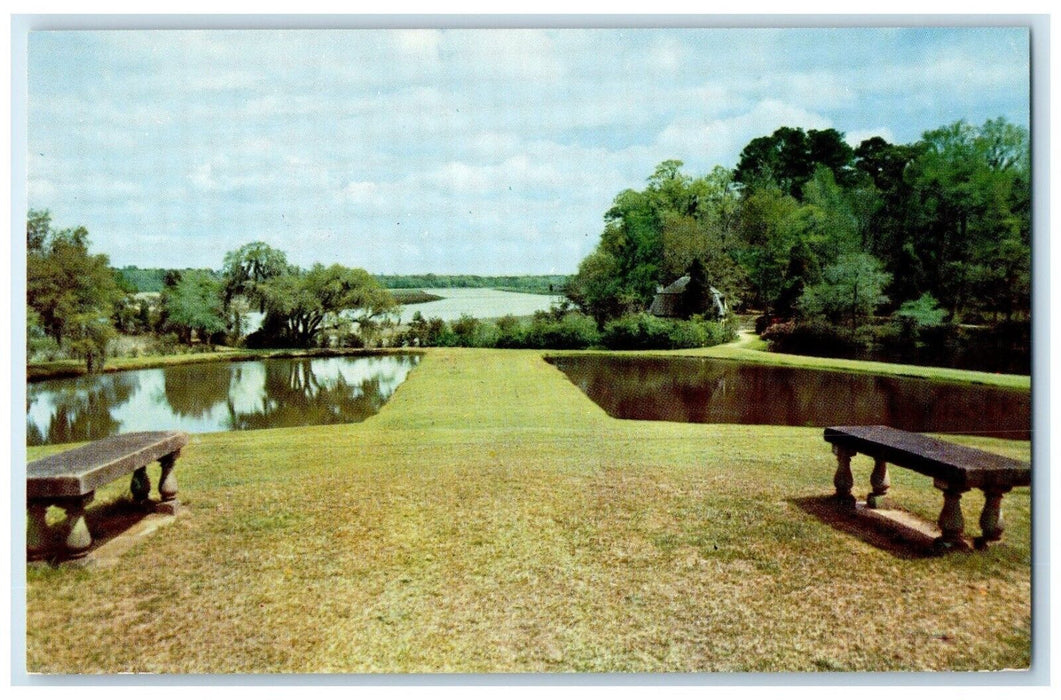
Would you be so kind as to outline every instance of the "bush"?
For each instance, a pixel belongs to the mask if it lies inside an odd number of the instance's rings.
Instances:
[[[927,328],[940,326],[947,312],[939,307],[938,302],[931,294],[926,293],[916,300],[904,302],[894,315],[900,320],[904,327],[915,328]]]
[[[518,348],[525,347],[526,337],[526,332],[518,318],[512,315],[507,315],[497,320],[495,327],[496,336],[494,342],[494,347],[501,348]]]
[[[806,355],[821,355],[831,357],[854,357],[859,349],[859,343],[852,338],[850,331],[822,320],[796,322],[792,321],[771,325],[760,337],[768,342],[769,351]]]
[[[418,310],[413,316],[409,329],[397,336],[396,341],[399,346],[440,347],[449,347],[457,345],[457,337],[445,321],[437,317],[425,320]]]
[[[596,345],[601,338],[596,323],[591,317],[575,312],[567,312],[558,320],[548,315],[536,315],[523,335],[522,342],[523,347],[546,349],[584,349]]]
[[[687,321],[660,318],[644,313],[621,317],[606,324],[601,341],[606,348],[620,350],[675,349],[712,346],[731,340],[736,334],[728,322],[709,321],[697,316]]]
[[[628,315],[609,322],[605,325],[602,341],[605,346],[610,349],[626,349],[630,350],[662,348],[670,347],[670,333],[672,327],[670,322],[645,313]]]
[[[160,354],[177,354],[181,346],[180,345],[179,339],[176,333],[166,333],[158,337],[157,347]]]
[[[769,314],[764,314],[755,318],[754,325],[754,329],[755,333],[761,336],[770,327],[777,324],[786,322],[783,318]]]
[[[494,347],[498,337],[498,332],[495,326],[483,322],[467,314],[463,314],[459,319],[451,324],[452,340],[454,345],[462,347]]]
[[[672,349],[711,346],[731,340],[736,336],[729,323],[705,320],[699,317],[686,321],[663,319],[646,314],[625,317],[609,323],[602,335],[593,318],[577,311],[556,309],[536,313],[528,324],[511,315],[500,318],[496,323],[486,323],[466,315],[451,324],[436,318],[427,320],[415,316],[408,329],[398,337],[399,345],[479,347],[538,349],[585,349],[601,345],[614,349]]]
[[[337,344],[341,347],[359,349],[366,348],[367,346],[366,342],[360,333],[352,331],[348,332],[337,335]]]

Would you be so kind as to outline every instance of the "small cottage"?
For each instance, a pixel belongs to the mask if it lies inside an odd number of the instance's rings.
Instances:
[[[686,296],[691,279],[690,275],[685,275],[666,287],[658,286],[657,291],[648,312],[659,317],[676,318],[687,317],[691,315]],[[717,318],[724,318],[728,312],[724,295],[716,288],[709,286],[709,290],[712,300],[709,308],[704,310],[704,315],[709,316],[713,313]]]

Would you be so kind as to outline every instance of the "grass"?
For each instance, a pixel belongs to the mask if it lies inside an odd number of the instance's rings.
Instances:
[[[397,303],[401,305],[412,305],[440,300],[445,297],[425,292],[419,289],[394,289],[389,290]]]
[[[432,349],[378,415],[361,424],[193,436],[176,468],[188,514],[136,545],[109,569],[33,568],[27,572],[27,668],[34,673],[206,673],[802,671],[966,670],[1024,668],[1030,664],[1030,490],[1017,489],[1005,498],[1006,541],[984,553],[938,557],[900,556],[837,528],[799,507],[799,501],[829,493],[835,462],[818,429],[620,421],[609,418],[536,351]],[[894,468],[891,492],[903,507],[934,521],[942,500],[928,478]],[[1029,459],[1029,443],[980,438],[947,438],[1023,459]],[[982,498],[974,491],[964,499],[968,528],[974,532]],[[855,459],[856,488],[864,494],[872,465]],[[124,482],[98,493],[97,504],[119,499]],[[58,448],[30,448],[30,459]]]

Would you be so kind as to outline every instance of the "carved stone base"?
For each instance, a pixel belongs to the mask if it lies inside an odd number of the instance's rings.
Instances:
[[[893,507],[894,503],[893,499],[883,494],[877,494],[869,493],[866,498],[866,506],[872,509],[888,509]]]
[[[970,547],[969,543],[963,539],[949,539],[942,537],[938,537],[933,543],[933,550],[939,553],[960,552],[968,552],[972,551],[972,547]]]
[[[857,500],[853,494],[833,494],[831,498],[839,509],[847,511],[852,511],[856,510]]]
[[[179,499],[171,499],[173,500],[159,502],[155,505],[154,512],[160,514],[173,516],[177,515],[181,508],[181,504]]]

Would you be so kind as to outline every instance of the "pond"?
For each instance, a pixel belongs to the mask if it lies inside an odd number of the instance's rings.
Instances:
[[[226,363],[212,362],[45,381],[27,385],[27,444],[34,445],[93,440],[122,432],[174,429],[195,433],[359,422],[377,413],[420,360],[418,355],[393,355],[385,356],[278,359]]]
[[[550,359],[569,379],[610,415],[617,418],[706,423],[755,424],[824,427],[832,425],[881,424],[912,431],[980,435],[1029,441],[1031,429],[1031,399],[1028,391],[905,378],[763,366],[694,358],[634,358],[586,356]]]

